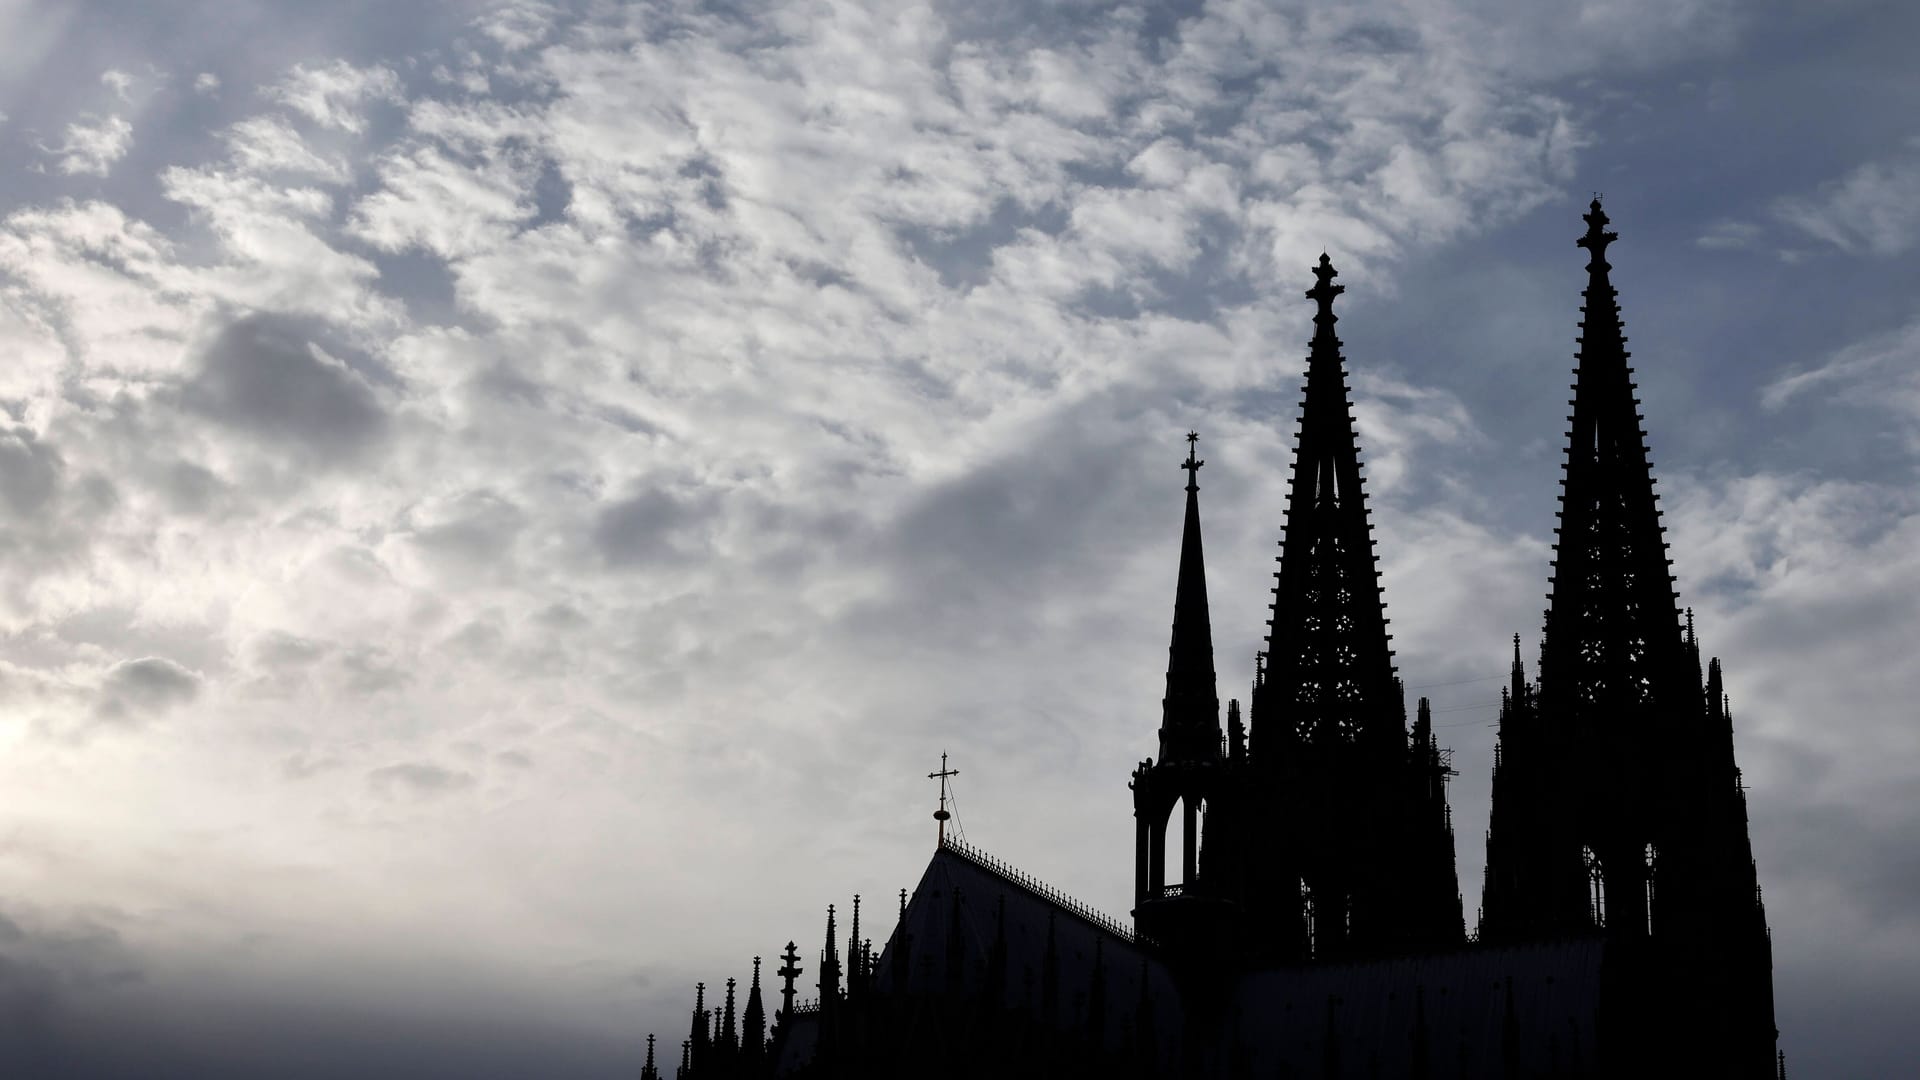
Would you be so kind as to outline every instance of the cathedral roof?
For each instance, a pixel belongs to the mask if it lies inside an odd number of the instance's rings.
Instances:
[[[1052,1028],[1098,1028],[1110,1049],[1119,1049],[1145,997],[1161,1030],[1179,1031],[1178,997],[1171,976],[1157,957],[1122,925],[963,842],[949,838],[935,853],[909,901],[904,920],[890,940],[876,968],[881,988],[889,994],[985,996]],[[905,987],[890,985],[898,962],[904,969]]]

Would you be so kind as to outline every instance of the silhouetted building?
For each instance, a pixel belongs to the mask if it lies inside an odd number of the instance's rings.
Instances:
[[[796,1002],[801,957],[791,941],[781,959],[781,1006],[767,1035],[756,958],[744,1023],[737,1031],[731,979],[723,1007],[709,1008],[699,985],[678,1080],[790,1077],[1468,1077],[1785,1076],[1775,1048],[1771,955],[1718,659],[1703,665],[1693,621],[1677,605],[1606,249],[1615,237],[1596,198],[1579,243],[1590,255],[1555,561],[1536,682],[1526,680],[1517,638],[1500,714],[1481,918],[1472,936],[1464,923],[1447,792],[1449,755],[1437,746],[1425,698],[1410,725],[1395,669],[1332,302],[1343,290],[1324,254],[1307,295],[1317,306],[1267,647],[1256,659],[1247,718],[1229,701],[1222,731],[1202,548],[1196,435],[1189,434],[1185,515],[1158,749],[1131,776],[1136,828],[1133,926],[1122,926],[946,834],[879,952],[861,934],[858,896],[843,960],[830,906],[812,1003]],[[644,1077],[657,1077],[651,1036]]]

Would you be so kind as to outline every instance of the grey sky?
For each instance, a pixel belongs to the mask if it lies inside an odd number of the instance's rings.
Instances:
[[[0,0],[0,903],[0,1053],[62,1075],[631,1076],[649,1030],[677,1045],[695,981],[746,976],[750,957],[818,937],[826,903],[889,895],[917,878],[932,844],[929,769],[952,752],[969,839],[1096,906],[1124,916],[1131,869],[1127,771],[1153,747],[1177,554],[1184,431],[1203,433],[1203,505],[1222,696],[1243,696],[1260,637],[1307,336],[1311,261],[1332,254],[1401,673],[1453,748],[1462,891],[1477,904],[1495,700],[1514,631],[1536,648],[1583,260],[1572,244],[1586,199],[1602,190],[1622,239],[1612,252],[1684,601],[1726,669],[1774,939],[1781,1039],[1798,1075],[1880,1077],[1913,1060],[1920,995],[1920,667],[1920,135],[1912,5],[1648,0],[1156,4],[134,3]]]

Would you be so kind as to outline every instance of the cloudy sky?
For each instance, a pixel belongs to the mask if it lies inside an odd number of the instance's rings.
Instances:
[[[1682,589],[1709,651],[1724,657],[1774,941],[1782,1045],[1800,1076],[1884,1076],[1912,1058],[1920,989],[1920,486],[1920,84],[1911,73],[1920,9],[1898,1],[1554,0],[1151,3],[813,0],[650,3],[0,0],[0,1058],[66,1076],[632,1076],[649,1030],[678,1046],[695,980],[716,984],[795,938],[811,948],[827,906],[912,885],[933,845],[931,769],[950,751],[968,838],[1094,905],[1124,916],[1131,885],[1130,765],[1153,751],[1179,535],[1184,431],[1203,433],[1203,507],[1223,696],[1243,696],[1260,636],[1307,336],[1311,262],[1333,255],[1401,674],[1457,752],[1454,802],[1467,910],[1477,906],[1495,702],[1512,632],[1537,645],[1582,268],[1579,212],[1601,190],[1623,240],[1612,251]]]

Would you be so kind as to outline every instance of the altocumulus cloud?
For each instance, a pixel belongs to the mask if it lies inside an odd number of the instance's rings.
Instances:
[[[1481,677],[1504,668],[1506,634],[1536,624],[1579,279],[1568,191],[1604,185],[1621,201],[1621,278],[1662,478],[1674,489],[1677,569],[1730,673],[1779,946],[1788,1050],[1870,1073],[1900,1038],[1878,1012],[1846,1043],[1801,1035],[1868,965],[1880,1007],[1920,998],[1891,966],[1920,952],[1895,871],[1873,875],[1910,821],[1873,808],[1913,782],[1898,717],[1920,687],[1875,649],[1920,634],[1912,559],[1910,379],[1913,231],[1898,209],[1912,149],[1897,137],[1828,154],[1775,187],[1674,198],[1649,114],[1704,138],[1744,115],[1839,135],[1906,123],[1894,74],[1841,126],[1758,107],[1714,112],[1694,77],[1709,63],[1730,102],[1776,66],[1767,16],[1728,3],[1051,5],[428,3],[354,8],[248,0],[196,22],[156,5],[89,22],[67,4],[0,6],[3,95],[0,258],[0,894],[36,899],[29,935],[90,934],[138,984],[64,977],[61,1012],[131,1049],[82,1052],[73,1023],[35,1027],[66,1073],[337,1074],[610,1075],[633,1070],[641,1033],[684,1023],[684,989],[806,931],[825,902],[899,887],[925,856],[924,757],[958,753],[975,837],[1104,907],[1128,895],[1124,774],[1151,737],[1178,525],[1180,433],[1198,426],[1223,697],[1236,694],[1258,644],[1306,334],[1306,269],[1324,246],[1335,258],[1402,672],[1433,695],[1456,746],[1463,886],[1475,890],[1493,705]],[[1782,234],[1821,253],[1872,253],[1882,289],[1808,346],[1777,325],[1739,359],[1671,345],[1685,325],[1746,326],[1803,298],[1749,263]],[[1902,425],[1867,472],[1823,477],[1790,418],[1814,404]],[[1729,433],[1710,460],[1667,449],[1694,423],[1695,383]],[[1880,674],[1834,724],[1810,686]],[[1824,958],[1802,930],[1823,910],[1843,929]],[[1837,290],[1870,285],[1835,258],[1820,265]]]

